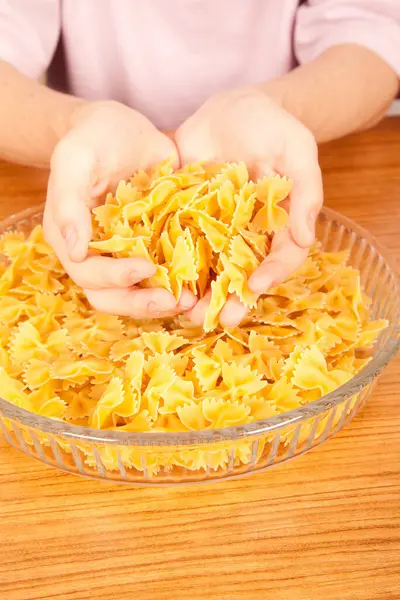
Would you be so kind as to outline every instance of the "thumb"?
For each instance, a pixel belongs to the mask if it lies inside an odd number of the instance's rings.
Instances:
[[[308,248],[314,243],[315,235],[315,227],[318,214],[321,209],[323,201],[323,196],[321,176],[318,172],[313,173],[303,181],[294,181],[293,189],[290,196],[290,229],[296,243],[303,248]]]
[[[315,230],[317,218],[323,203],[323,189],[321,172],[317,163],[307,165],[299,172],[291,173],[293,181],[293,188],[290,195],[290,214],[289,225],[294,241],[301,247],[305,248],[309,247],[313,244],[315,237]]]
[[[55,168],[50,175],[48,191],[48,201],[51,205],[54,223],[64,239],[69,259],[75,262],[81,262],[86,258],[89,244],[92,236],[92,226],[90,210],[88,206],[92,191],[92,186],[89,173],[86,173],[87,180],[83,172],[78,176],[71,172],[65,173],[59,168]]]
[[[81,209],[80,220],[76,220],[77,212],[73,218],[66,216],[65,223],[61,230],[66,245],[69,258],[75,262],[81,262],[87,257],[88,245],[92,236],[89,209]]]

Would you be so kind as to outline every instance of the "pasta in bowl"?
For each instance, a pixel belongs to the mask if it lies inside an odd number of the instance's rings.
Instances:
[[[290,191],[290,180],[276,176],[255,183],[250,181],[245,165],[190,165],[174,173],[166,162],[149,173],[138,173],[107,197],[105,204],[94,210],[91,250],[109,256],[143,256],[158,265],[156,275],[141,285],[166,287],[178,298],[184,286],[201,296],[210,288],[211,298],[204,329],[192,326],[184,317],[146,322],[97,313],[66,274],[42,236],[40,206],[3,221],[0,248],[5,261],[0,281],[0,394],[0,430],[7,441],[37,459],[75,474],[135,484],[168,484],[221,479],[263,470],[304,452],[335,434],[365,403],[376,377],[398,350],[399,282],[390,260],[367,232],[335,212],[324,208],[317,225],[318,240],[304,265],[288,280],[257,299],[247,287],[247,277],[267,255],[273,235],[287,224],[287,213],[280,205]],[[237,294],[249,309],[249,316],[236,328],[221,328],[217,317],[229,292]]]

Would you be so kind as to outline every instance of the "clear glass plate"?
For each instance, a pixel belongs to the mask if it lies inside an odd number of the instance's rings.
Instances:
[[[336,434],[364,405],[379,374],[399,350],[400,281],[389,253],[381,248],[369,233],[351,221],[332,210],[325,208],[319,217],[316,233],[325,251],[350,250],[349,264],[360,270],[363,287],[372,300],[372,317],[388,319],[390,326],[379,336],[371,362],[347,383],[319,400],[280,415],[246,425],[215,430],[175,433],[143,433],[115,432],[81,427],[33,414],[0,398],[0,431],[9,443],[34,458],[68,472],[88,477],[138,485],[177,484],[225,479],[258,472],[302,454]],[[28,232],[42,220],[42,207],[36,207],[12,216],[0,224],[0,234],[9,230]]]

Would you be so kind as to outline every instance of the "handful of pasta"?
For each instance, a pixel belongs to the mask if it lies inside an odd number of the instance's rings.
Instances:
[[[365,357],[386,322],[369,320],[369,300],[361,290],[359,272],[347,265],[348,252],[324,253],[316,243],[303,266],[285,282],[257,299],[246,286],[248,277],[268,253],[274,233],[286,227],[288,215],[280,203],[288,196],[292,183],[280,175],[251,182],[245,164],[227,164],[216,166],[190,165],[174,172],[167,162],[148,172],[139,172],[118,187],[93,213],[94,235],[90,250],[115,257],[145,257],[158,265],[156,275],[140,284],[167,288],[178,298],[184,285],[200,297],[210,288],[211,298],[204,328],[194,327],[184,317],[145,322],[98,313],[88,303],[81,289],[67,276],[51,248],[45,243],[40,225],[26,239],[23,234],[11,232],[0,238],[0,250],[7,259],[0,278],[0,387],[3,399],[37,414],[95,428],[137,432],[173,432],[220,428],[245,424],[275,415],[316,400],[349,380],[369,359]],[[251,312],[239,328],[221,328],[217,317],[229,293],[236,293]],[[152,470],[179,465],[195,470],[205,466],[199,453],[179,452],[170,455],[166,466],[161,455],[152,456]],[[250,459],[246,440],[235,445],[235,460],[244,463]],[[122,462],[129,467],[135,466],[135,449],[125,449]],[[215,460],[215,468],[223,467],[228,459],[223,451]],[[101,457],[110,469],[116,468],[114,457]],[[88,451],[85,456],[89,464],[93,459]]]

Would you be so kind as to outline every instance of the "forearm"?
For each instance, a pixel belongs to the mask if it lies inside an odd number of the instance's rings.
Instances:
[[[16,69],[4,61],[0,61],[0,158],[28,165],[39,166],[47,166],[54,148],[58,141],[70,128],[76,113],[84,101],[51,90],[19,73]]]
[[[353,45],[344,45],[331,48],[313,61],[301,66],[284,76],[259,86],[265,93],[285,108],[312,131],[319,143],[343,136],[353,131],[364,129],[376,124],[383,117],[398,91],[398,78],[394,71],[379,57],[364,47]]]

